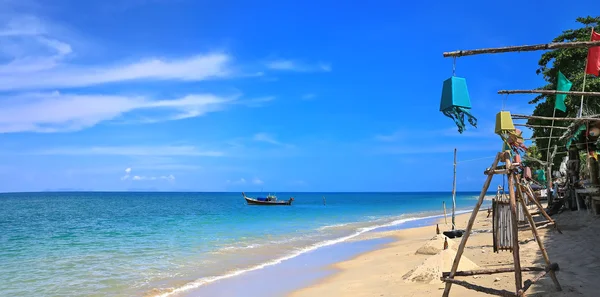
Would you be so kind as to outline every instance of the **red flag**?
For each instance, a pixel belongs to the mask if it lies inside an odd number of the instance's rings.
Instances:
[[[587,59],[586,74],[591,74],[596,76],[600,76],[600,46],[597,46],[589,48],[588,53]],[[596,33],[592,28],[592,32],[591,41],[600,41],[600,34]]]

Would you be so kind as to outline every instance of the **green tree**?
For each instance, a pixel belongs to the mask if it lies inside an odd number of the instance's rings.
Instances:
[[[581,91],[583,86],[584,71],[586,63],[588,50],[584,48],[570,48],[549,51],[544,53],[538,63],[540,67],[536,72],[542,75],[548,84],[538,89],[549,90],[556,90],[557,77],[559,69],[573,84],[571,91]],[[584,26],[580,28],[566,30],[552,41],[556,42],[589,41],[592,28],[600,32],[600,16],[594,17],[589,16],[576,18],[577,22]],[[555,101],[555,95],[539,95],[529,103],[537,105],[532,115],[552,117],[554,111]],[[566,113],[556,109],[556,117],[576,117],[579,109],[581,96],[568,96],[565,101],[567,108]],[[600,114],[600,100],[586,98],[584,102],[584,115]],[[553,129],[551,146],[558,145],[558,152],[564,151],[566,142],[557,139],[566,131],[562,129]],[[595,92],[600,92],[600,79],[589,75],[586,79],[586,91]],[[542,160],[546,161],[549,139],[538,139],[536,143]],[[550,135],[550,128],[534,128],[532,137],[546,137]],[[529,119],[527,124],[549,126],[553,123],[549,120]],[[558,153],[553,160],[553,166],[557,166],[561,162],[563,155]],[[555,121],[554,126],[568,126],[571,122]]]
[[[536,145],[530,145],[526,153],[526,156],[541,160],[542,156]],[[542,167],[538,162],[524,160],[523,162],[525,166],[530,167],[532,171],[539,169],[543,168]]]

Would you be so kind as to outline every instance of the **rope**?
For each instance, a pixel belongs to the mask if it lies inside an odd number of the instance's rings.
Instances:
[[[457,164],[462,163],[473,161],[488,159],[494,158],[497,156],[493,155],[495,156],[484,157],[480,158],[470,159],[465,160],[457,161]]]

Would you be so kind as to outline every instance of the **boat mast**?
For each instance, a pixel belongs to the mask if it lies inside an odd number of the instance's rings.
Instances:
[[[452,199],[452,230],[456,229],[455,228],[455,218],[456,198],[456,162],[457,150],[455,147],[454,152],[454,157],[453,168],[454,166],[453,175],[453,180]]]

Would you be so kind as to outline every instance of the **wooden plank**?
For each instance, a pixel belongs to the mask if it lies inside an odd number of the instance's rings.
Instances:
[[[463,254],[466,243],[469,237],[475,220],[489,188],[489,186],[494,176],[493,174],[488,174],[487,178],[483,185],[481,193],[477,202],[473,210],[465,231],[463,235],[455,256],[449,277],[449,278],[453,279],[454,275],[458,268],[462,254]],[[442,297],[448,297],[451,288],[452,282],[446,282],[444,291]],[[494,170],[499,162],[500,158],[505,153],[498,153],[493,163],[492,164],[491,169]]]
[[[548,50],[564,48],[588,48],[596,46],[600,46],[600,41],[582,41],[578,42],[556,42],[545,44],[530,45],[512,46],[493,48],[489,48],[469,50],[460,50],[449,52],[444,52],[442,57],[458,57],[481,54],[492,54],[497,53],[516,52],[529,51]]]

